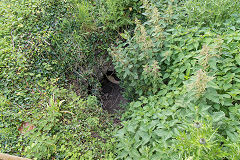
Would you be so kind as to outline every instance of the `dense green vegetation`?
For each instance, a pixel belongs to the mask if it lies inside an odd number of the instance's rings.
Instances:
[[[150,160],[169,159],[179,160],[240,159],[240,28],[240,0],[95,0],[66,0],[62,1],[48,0],[33,0],[29,1],[3,0],[0,4],[0,141],[0,152],[29,158],[42,159],[134,159]],[[118,76],[121,80],[120,84],[124,89],[124,96],[130,102],[124,106],[124,113],[111,113],[102,109],[101,94],[101,80],[105,74],[106,66],[113,63]],[[121,118],[121,124],[115,122],[117,118]]]

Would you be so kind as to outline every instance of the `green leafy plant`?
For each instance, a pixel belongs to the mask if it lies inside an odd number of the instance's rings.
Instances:
[[[56,1],[49,0],[45,1],[1,1],[1,10],[0,29],[1,46],[0,57],[0,89],[1,101],[0,144],[1,152],[15,155],[41,159],[48,159],[52,158],[59,159],[67,158],[70,159],[89,158],[113,158],[114,140],[112,136],[114,126],[112,121],[114,116],[103,111],[98,103],[97,98],[88,96],[88,86],[92,84],[93,95],[99,95],[98,90],[100,87],[96,74],[98,69],[92,70],[93,66],[96,68],[100,66],[95,59],[99,59],[95,52],[105,53],[107,43],[100,45],[95,44],[96,40],[100,43],[97,37],[101,37],[105,43],[107,39],[102,32],[95,29],[91,19],[90,12],[85,3],[81,2],[76,5],[71,1]],[[70,80],[75,79],[82,87],[78,96],[70,90]],[[35,127],[30,132],[26,128],[22,130],[23,124],[30,124]],[[91,30],[86,29],[82,22],[86,24],[92,24]],[[86,15],[83,18],[78,17],[83,11]],[[60,87],[65,86],[69,91]],[[87,35],[84,31],[88,31]]]
[[[239,6],[240,2],[240,1],[236,0],[235,1],[225,0],[218,0],[220,1],[213,0],[209,0],[205,1],[201,0],[200,1],[196,0],[189,0],[184,3],[184,7],[183,7],[187,14],[187,16],[186,16],[189,23],[200,23],[200,25],[212,25],[217,26],[221,25],[224,21],[225,20],[229,18],[234,14],[238,12],[237,6]]]
[[[66,158],[70,159],[89,158],[95,159],[100,158],[114,157],[114,148],[115,138],[112,137],[113,131],[116,126],[113,125],[113,116],[103,111],[101,107],[99,107],[96,97],[90,96],[87,100],[83,100],[74,93],[66,90],[53,87],[51,90],[53,94],[49,99],[47,97],[36,105],[34,108],[24,111],[20,109],[16,112],[14,107],[3,97],[1,97],[1,126],[0,130],[1,136],[1,152],[25,156],[30,158],[45,159],[55,158],[58,159]],[[24,122],[29,122],[34,126],[30,131],[19,132],[19,125]],[[27,113],[28,117],[24,117]]]
[[[41,1],[5,0],[0,2],[0,38],[0,151],[5,153],[39,159],[115,159],[144,159],[240,159],[239,155],[240,81],[239,71],[240,63],[240,31],[240,16],[238,12],[239,1],[195,0],[108,0],[88,1],[82,0],[60,1],[49,0]],[[112,60],[126,96],[132,102],[126,106],[126,111],[123,116],[121,129],[115,122],[115,116],[103,111],[98,100],[100,93],[100,80],[104,74],[103,70]],[[115,128],[117,130],[116,137],[113,137]],[[113,47],[108,52],[111,43]]]
[[[141,9],[139,8],[141,4],[141,1],[139,0],[108,0],[104,1],[100,0],[101,1],[95,2],[96,8],[98,11],[100,15],[99,19],[102,24],[104,29],[109,29],[117,31],[121,31],[121,32],[125,29],[131,28],[130,26],[134,24],[134,18],[136,17],[140,17],[142,16],[138,13],[141,13]]]
[[[171,1],[172,2],[162,1],[158,3],[144,1],[145,14],[149,20],[142,24],[138,20],[134,37],[128,37],[126,42],[122,43],[117,47],[112,49],[112,54],[115,66],[119,75],[124,81],[122,85],[126,88],[126,97],[136,101],[127,106],[128,110],[123,117],[123,128],[119,130],[117,134],[118,142],[118,159],[215,159],[232,158],[236,159],[240,156],[233,148],[237,150],[235,141],[239,135],[239,120],[236,119],[239,109],[238,92],[239,78],[238,74],[239,70],[238,58],[239,52],[239,30],[224,28],[214,28],[215,24],[207,24],[207,27],[198,26],[194,26],[180,18],[188,12],[177,13],[182,7],[179,2]],[[163,13],[170,13],[165,17]],[[224,20],[231,19],[231,15]],[[202,19],[193,19],[197,21]],[[234,21],[231,25],[235,25]],[[157,68],[157,72],[153,71]],[[157,75],[155,79],[153,75]]]

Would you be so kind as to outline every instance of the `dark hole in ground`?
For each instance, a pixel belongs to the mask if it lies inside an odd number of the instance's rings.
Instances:
[[[118,83],[120,80],[113,71],[108,71],[104,77],[101,82],[102,86],[101,95],[101,100],[103,108],[104,109],[111,113],[115,113],[113,112],[124,110],[121,108],[121,104],[126,104],[127,102],[127,101],[122,95],[123,90],[118,84],[111,82],[107,76],[109,77],[110,76],[114,78]]]

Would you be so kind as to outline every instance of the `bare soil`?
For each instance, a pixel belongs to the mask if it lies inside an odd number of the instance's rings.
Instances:
[[[101,97],[102,104],[103,108],[104,109],[111,113],[112,113],[123,110],[121,107],[121,104],[126,104],[127,102],[127,101],[123,96],[122,94],[123,90],[118,84],[115,84],[111,82],[106,78],[104,78],[101,83],[102,84]]]

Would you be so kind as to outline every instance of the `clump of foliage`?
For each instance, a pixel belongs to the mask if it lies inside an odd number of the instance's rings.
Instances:
[[[238,0],[230,1],[232,0],[218,0],[220,1],[212,0],[205,0],[207,1],[201,0],[188,0],[184,5],[184,7],[183,7],[186,12],[186,18],[188,22],[192,24],[196,24],[198,23],[201,25],[209,26],[211,25],[215,27],[217,27],[223,24],[225,20],[230,19],[235,15],[233,14],[239,14],[238,9],[239,4],[240,6],[240,1]]]
[[[1,11],[0,24],[1,51],[0,52],[0,79],[1,111],[0,116],[1,120],[0,125],[0,138],[1,152],[17,155],[40,159],[49,159],[51,158],[62,159],[66,157],[69,159],[89,158],[96,159],[113,157],[114,141],[112,138],[114,125],[113,122],[113,116],[102,110],[95,97],[88,97],[89,87],[93,95],[98,95],[99,83],[97,78],[98,68],[100,68],[103,60],[102,55],[106,54],[106,50],[109,43],[108,41],[112,31],[107,32],[101,29],[94,21],[94,16],[91,16],[94,4],[74,1],[58,1],[48,0],[46,1],[0,1],[0,7]],[[25,135],[20,135],[19,127],[26,122],[33,124],[36,128]],[[70,91],[60,88],[62,87],[69,88],[69,83],[76,79],[78,86],[78,96]]]
[[[29,140],[29,144],[25,149],[24,154],[29,157],[33,157],[41,159],[48,159],[52,157],[59,159],[65,158],[72,159],[92,159],[109,158],[113,157],[114,145],[111,144],[115,141],[112,137],[114,126],[110,116],[105,112],[102,109],[99,105],[96,97],[89,97],[86,101],[81,99],[74,93],[68,93],[69,97],[64,97],[69,99],[62,99],[61,94],[66,94],[66,90],[56,90],[53,96],[50,98],[48,103],[41,103],[38,112],[35,108],[32,122],[37,127],[32,131],[25,137]],[[54,95],[60,96],[58,98]]]
[[[0,152],[39,159],[114,159],[117,154],[117,159],[240,159],[239,151],[240,83],[240,47],[240,17],[238,9],[239,0],[232,1],[228,0],[160,0],[122,0],[90,1],[82,0],[60,1],[51,0],[39,1],[5,1],[0,1],[0,39]],[[117,148],[113,130],[118,128],[114,122],[114,116],[102,110],[97,99],[100,86],[99,79],[105,64],[110,59],[107,50],[112,42],[113,46],[110,54],[112,58],[118,75],[125,90],[125,97],[133,101],[127,106],[127,110],[123,117],[122,128],[117,131]],[[30,124],[32,128],[23,130],[20,129],[23,124]],[[73,93],[72,88],[79,94]]]
[[[118,149],[119,151],[118,159],[124,159],[129,158],[133,159],[137,158],[154,159],[187,159],[191,157],[194,159],[203,159],[207,157],[209,159],[215,159],[227,157],[239,157],[238,153],[234,153],[239,143],[233,140],[225,139],[223,135],[221,135],[218,129],[219,125],[219,120],[225,121],[223,112],[215,112],[210,114],[208,111],[209,107],[202,104],[198,106],[193,106],[195,104],[179,106],[173,103],[172,105],[167,106],[167,98],[161,96],[163,95],[158,95],[153,97],[143,98],[139,101],[130,104],[130,109],[127,117],[127,120],[124,124],[124,128],[118,131],[117,137],[119,141]],[[231,126],[234,127],[233,123]]]
[[[214,28],[215,24],[209,24],[196,26],[180,18],[187,15],[188,11],[183,11],[184,4],[189,5],[191,1],[170,1],[153,2],[143,1],[144,13],[148,19],[144,24],[137,19],[135,33],[133,37],[127,36],[127,41],[112,49],[111,53],[119,76],[123,81],[122,85],[126,88],[126,97],[133,100],[139,99],[129,105],[129,109],[124,116],[123,128],[118,131],[117,136],[119,141],[118,148],[118,159],[163,159],[239,159],[239,153],[236,152],[239,146],[239,120],[236,118],[239,114],[239,84],[240,80],[239,73],[239,36],[239,27],[233,19],[240,19],[237,15],[232,16],[232,13],[237,13],[237,9],[232,8],[219,22],[217,16],[208,14],[209,20],[220,23],[219,28]],[[192,22],[206,21],[196,16],[192,18]],[[216,1],[207,1],[212,4],[207,7],[221,3]],[[198,5],[197,2],[190,6]],[[180,10],[184,12],[179,13]]]
[[[89,96],[87,100],[83,100],[73,92],[70,92],[65,89],[51,87],[52,95],[47,96],[38,103],[32,108],[27,110],[22,108],[16,109],[13,104],[5,99],[1,95],[1,131],[0,129],[1,137],[1,152],[13,154],[13,153],[31,158],[44,159],[48,159],[52,158],[59,159],[65,158],[72,159],[88,158],[91,159],[113,157],[114,146],[112,145],[115,140],[112,136],[113,130],[115,127],[112,121],[111,115],[103,111],[99,105],[96,97]],[[21,135],[18,129],[22,122],[29,122],[34,125],[34,129],[28,132],[23,132]]]
[[[99,11],[100,17],[99,16],[99,21],[103,24],[103,28],[105,29],[109,29],[119,31],[123,31],[123,29],[127,29],[132,25],[134,24],[134,18],[137,17],[141,18],[141,14],[138,14],[142,11],[141,10],[139,7],[141,6],[141,1],[137,0],[107,0],[105,1],[101,1],[95,2],[96,7]]]

